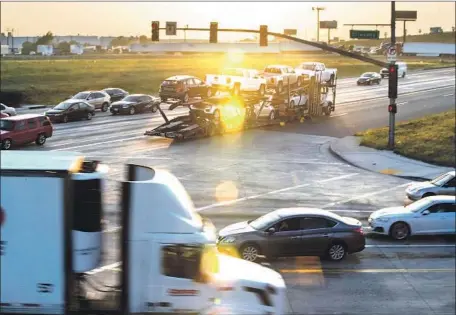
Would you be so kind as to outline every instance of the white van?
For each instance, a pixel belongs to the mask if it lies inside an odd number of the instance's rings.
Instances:
[[[408,71],[407,68],[407,64],[404,62],[399,62],[399,61],[395,63],[398,67],[398,77],[406,78],[405,77]],[[382,70],[381,68],[380,74],[382,78],[388,77],[389,73],[387,68],[383,68]]]

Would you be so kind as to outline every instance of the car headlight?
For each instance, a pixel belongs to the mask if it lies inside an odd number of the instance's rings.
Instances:
[[[223,238],[219,241],[222,243],[234,243],[236,239],[235,238],[231,236],[228,236]]]

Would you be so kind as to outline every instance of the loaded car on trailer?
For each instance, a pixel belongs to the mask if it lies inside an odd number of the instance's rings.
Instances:
[[[242,93],[256,93],[262,97],[266,91],[266,79],[261,76],[258,71],[254,69],[234,68],[228,68],[223,70],[221,75],[210,74],[206,75],[206,83],[212,87],[213,93],[214,95],[216,91],[227,91],[234,95],[239,95]]]
[[[295,71],[292,66],[282,65],[268,65],[263,71],[262,76],[266,79],[267,83],[267,88],[276,90],[277,94],[281,94],[288,85],[292,86],[296,86],[300,87],[302,84],[302,78]]]
[[[212,88],[200,79],[196,77],[187,75],[177,75],[168,78],[160,84],[159,95],[162,102],[166,102],[170,99],[180,100],[181,102],[186,103],[192,98],[195,97],[207,98],[212,96]]]

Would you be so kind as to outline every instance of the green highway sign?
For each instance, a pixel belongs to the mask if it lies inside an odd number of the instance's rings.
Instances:
[[[350,30],[350,38],[355,39],[379,39],[379,34],[381,33],[377,30]]]

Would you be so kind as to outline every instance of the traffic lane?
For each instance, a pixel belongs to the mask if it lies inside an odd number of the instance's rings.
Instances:
[[[284,126],[272,126],[266,127],[270,130],[279,131],[289,133],[307,134],[338,137],[351,136],[358,132],[371,128],[378,128],[388,126],[389,116],[387,109],[389,102],[387,98],[382,99],[354,102],[350,104],[346,104],[336,105],[336,111],[332,113],[330,117],[324,117],[308,120],[303,123],[288,124]],[[428,91],[417,92],[412,94],[399,96],[397,100],[398,108],[398,112],[396,115],[396,122],[418,118],[431,114],[442,112],[449,110],[454,110],[454,87],[449,87]]]

